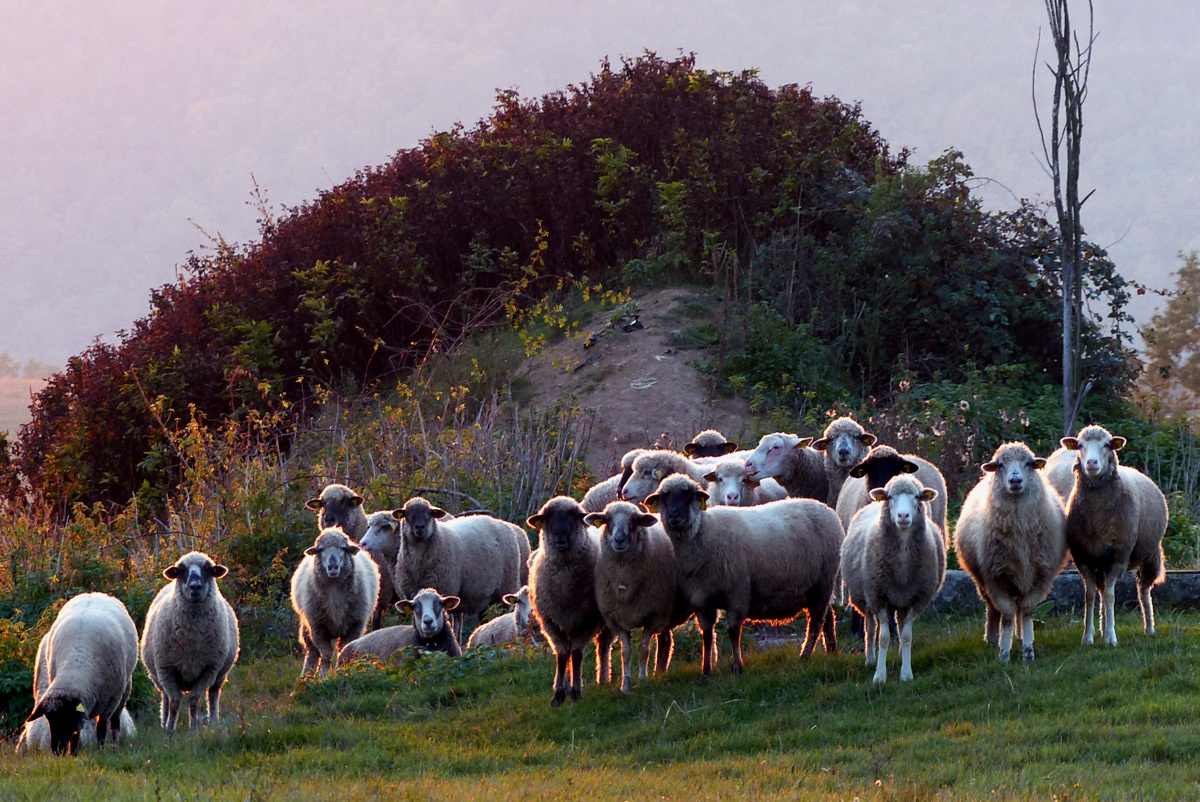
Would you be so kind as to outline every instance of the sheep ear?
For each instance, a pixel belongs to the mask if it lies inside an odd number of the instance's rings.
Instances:
[[[899,465],[901,472],[909,474],[915,473],[919,470],[919,466],[917,464],[910,461],[904,461]]]
[[[799,437],[793,448],[802,449],[810,446],[813,442],[813,438],[809,437]]]
[[[607,517],[604,513],[594,512],[585,515],[583,519],[584,523],[591,526],[601,527],[607,525]]]
[[[925,502],[932,502],[938,497],[938,491],[932,488],[925,488],[918,496],[918,500]]]
[[[1078,439],[1074,437],[1065,437],[1060,440],[1060,445],[1065,448],[1072,451],[1077,450],[1080,448]]]
[[[405,613],[410,613],[413,609],[413,602],[407,599],[403,599],[398,601],[394,604],[394,608],[400,612]]]
[[[689,442],[683,448],[683,452],[687,457],[692,457],[695,452],[697,448],[696,444]]]
[[[887,494],[885,488],[874,488],[869,491],[868,496],[872,501],[881,502],[887,499]]]
[[[703,511],[707,509],[708,503],[710,496],[707,492],[701,489],[696,489],[694,492],[700,501],[700,509]]]
[[[177,577],[179,573],[179,569],[177,565],[171,565],[163,571],[163,576],[169,580],[173,580]]]
[[[648,514],[643,514],[636,518],[635,522],[638,526],[647,528],[653,526],[658,523],[658,519],[656,516]]]
[[[309,556],[313,556],[317,554],[317,550],[315,546],[314,547],[310,547],[304,550],[304,554]]]
[[[44,702],[39,701],[35,706],[35,707],[26,720],[26,724],[34,722],[37,719],[46,715],[44,707]]]
[[[863,462],[850,470],[849,475],[854,478],[863,478],[867,473],[867,467]]]
[[[981,471],[988,473],[992,473],[997,471],[1000,467],[1000,463],[994,461],[990,461],[981,465]]]
[[[719,477],[715,471],[712,471],[704,475],[703,479],[707,482],[717,482]]]
[[[360,547],[352,542],[345,547],[346,553],[352,556],[357,554],[360,550]]]
[[[393,509],[392,512],[393,517],[400,521],[404,519],[405,515],[405,511],[403,508]]]
[[[1119,451],[1125,446],[1127,442],[1126,438],[1119,436],[1114,436],[1110,442],[1110,448],[1114,451]]]
[[[540,513],[527,517],[526,524],[530,529],[540,530],[543,520],[543,515]]]
[[[224,577],[228,572],[228,568],[225,566],[220,564],[216,564],[211,568],[213,577],[218,579]]]
[[[1045,468],[1047,461],[1045,458],[1035,457],[1032,462],[1034,469],[1041,470]]]
[[[318,510],[323,507],[323,503],[320,497],[314,497],[305,502],[306,507],[311,510]]]
[[[451,611],[455,610],[459,606],[461,599],[457,596],[445,596],[447,597],[442,597],[443,609]]]
[[[351,500],[351,505],[356,507],[360,506],[364,503],[364,499],[362,496],[355,494]]]
[[[651,512],[657,512],[660,498],[658,493],[654,493],[642,500],[642,505]]]
[[[435,507],[431,507],[431,515],[435,518],[440,520],[446,517],[448,513],[443,509]]]
[[[828,445],[828,438],[823,437],[819,439],[812,442],[811,447],[818,451],[825,451]]]
[[[505,594],[502,598],[502,602],[507,605],[514,605],[519,603],[518,597],[514,594]]]
[[[732,453],[738,450],[738,443],[731,441],[727,441],[722,448],[723,448],[723,455],[727,455]]]
[[[877,437],[871,433],[864,433],[858,436],[859,442],[868,447],[874,446],[877,441]]]
[[[760,486],[761,482],[754,480],[746,479],[746,485],[752,489],[756,489]]]

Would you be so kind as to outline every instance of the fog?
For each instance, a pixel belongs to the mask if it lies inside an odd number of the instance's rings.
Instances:
[[[909,146],[920,164],[953,146],[965,152],[989,208],[1009,208],[1017,197],[1049,197],[1051,184],[1039,165],[1041,148],[1032,111],[1030,78],[1044,7],[1029,0],[963,4],[960,0],[718,3],[712,2],[537,2],[260,2],[245,4],[116,0],[108,3],[0,0],[0,282],[7,304],[0,331],[0,351],[59,364],[98,337],[110,341],[148,311],[150,289],[175,279],[177,265],[219,236],[239,243],[257,238],[255,183],[276,209],[305,203],[318,193],[461,120],[469,126],[488,115],[499,87],[535,96],[586,80],[605,57],[695,52],[701,67],[731,70],[757,68],[766,84],[811,84],[816,93],[862,103],[865,116],[895,149]],[[1108,248],[1123,275],[1154,286],[1171,286],[1177,251],[1199,248],[1197,166],[1200,5],[1178,3],[1135,4],[1096,0],[1097,41],[1084,127],[1082,188],[1096,191],[1083,210],[1088,238]],[[1138,297],[1133,312],[1144,323],[1159,298]],[[1044,67],[1039,88],[1050,89]]]

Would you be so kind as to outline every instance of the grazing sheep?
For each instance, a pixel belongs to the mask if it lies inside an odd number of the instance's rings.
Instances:
[[[612,476],[589,489],[583,498],[581,504],[587,512],[601,512],[609,503],[618,500],[619,490],[632,473],[632,466],[637,457],[644,453],[647,449],[633,449],[624,454],[621,461],[621,472]]]
[[[711,465],[706,462],[695,462],[676,452],[663,450],[648,450],[639,455],[633,464],[631,474],[628,479],[619,489],[619,498],[634,503],[640,502],[656,490],[663,479],[674,474],[683,474],[702,484],[705,476],[711,469]]]
[[[370,628],[374,630],[380,627],[383,613],[398,601],[394,580],[394,571],[399,549],[399,522],[390,510],[372,512],[367,518],[368,523],[366,531],[358,543],[373,559],[379,571],[380,583],[378,599],[370,621]]]
[[[930,516],[941,532],[948,549],[947,508],[945,479],[933,464],[922,458],[911,454],[902,455],[889,446],[875,446],[864,460],[852,469],[839,494],[836,506],[837,513],[847,531],[856,513],[871,502],[869,494],[870,490],[884,487],[891,478],[906,473],[913,473],[922,486],[936,491],[936,499],[932,502]]]
[[[1073,489],[1075,480],[1074,469],[1076,458],[1075,452],[1064,447],[1059,447],[1047,458],[1044,473],[1053,488],[1057,491],[1065,505]]]
[[[550,703],[552,707],[562,704],[568,694],[573,702],[581,697],[583,648],[590,641],[595,640],[597,652],[597,683],[608,682],[611,672],[610,658],[612,638],[597,604],[595,590],[595,568],[600,549],[598,538],[590,534],[583,520],[587,514],[579,503],[566,496],[555,496],[526,521],[530,527],[540,530],[540,549],[535,553],[530,575],[530,594],[534,616],[556,656],[554,692]]]
[[[51,745],[50,725],[44,716],[33,721],[26,723],[17,742],[15,753],[19,755],[29,751],[42,752],[50,751]],[[127,708],[123,708],[120,714],[120,730],[122,742],[137,737],[137,728]],[[80,747],[90,747],[96,745],[96,730],[94,721],[86,720],[80,732]]]
[[[826,503],[832,508],[836,508],[839,493],[851,470],[864,460],[877,440],[875,436],[866,432],[860,424],[848,417],[840,417],[830,423],[825,429],[821,438],[811,443],[813,449],[824,453],[824,467],[829,483],[829,491]]]
[[[1166,528],[1168,513],[1165,497],[1155,483],[1136,469],[1120,465],[1116,452],[1126,444],[1125,438],[1112,435],[1100,425],[1087,426],[1075,437],[1065,437],[1060,441],[1065,448],[1077,452],[1074,487],[1067,502],[1066,515],[1066,537],[1071,556],[1085,583],[1085,626],[1082,643],[1093,643],[1095,606],[1097,589],[1102,593],[1101,625],[1105,644],[1117,646],[1114,617],[1114,597],[1117,580],[1128,570],[1136,570],[1139,599],[1145,634],[1155,634],[1151,588],[1164,580],[1164,560],[1161,542]]]
[[[774,433],[762,436],[756,449],[745,461],[747,478],[760,482],[767,478],[773,478],[785,488],[789,497],[814,499],[823,503],[829,498],[829,479],[824,468],[824,455],[808,446],[812,442],[812,438],[783,433]]]
[[[432,588],[443,595],[459,597],[460,603],[451,614],[456,637],[460,637],[464,616],[478,616],[492,604],[501,602],[505,594],[516,592],[523,583],[521,577],[529,571],[524,562],[529,553],[529,542],[523,531],[514,533],[514,525],[485,514],[453,518],[421,497],[414,497],[392,513],[401,523],[400,548],[395,567],[396,592],[410,598],[424,588]]]
[[[453,657],[461,656],[462,650],[446,615],[446,611],[452,611],[460,604],[456,596],[443,596],[431,588],[424,588],[411,599],[402,599],[395,604],[396,608],[402,612],[411,612],[413,617],[412,624],[384,628],[358,638],[345,645],[338,654],[338,665],[342,666],[353,659],[364,656],[371,656],[386,662],[397,652],[406,647],[417,646],[425,650],[445,652]]]
[[[923,487],[918,480],[902,475],[891,479],[884,487],[871,490],[872,504],[859,511],[853,521],[842,548],[840,566],[852,605],[865,619],[865,665],[875,664],[874,683],[886,682],[886,657],[890,641],[889,620],[894,612],[899,635],[901,658],[900,681],[912,680],[911,657],[912,624],[940,588],[944,578],[946,557],[943,535],[928,517],[926,503],[934,500],[937,491]],[[877,655],[873,646],[877,631]]]
[[[639,676],[647,677],[651,637],[657,638],[657,673],[664,673],[668,669],[673,647],[672,629],[686,621],[691,614],[690,606],[679,591],[673,545],[656,517],[629,502],[613,502],[601,513],[589,513],[583,521],[590,526],[603,527],[600,552],[595,567],[595,591],[597,604],[606,623],[620,641],[622,650],[622,692],[632,689],[632,629],[642,629],[638,660]]]
[[[712,466],[712,470],[703,477],[709,485],[708,490],[714,506],[736,506],[747,507],[787,498],[787,491],[773,479],[768,478],[760,482],[749,479],[746,474],[746,465],[744,460],[737,456],[723,458]]]
[[[225,566],[214,563],[206,554],[192,550],[162,573],[171,582],[160,590],[147,612],[141,645],[141,656],[151,680],[161,695],[161,725],[169,733],[174,731],[183,693],[190,693],[189,727],[195,730],[202,722],[198,714],[200,699],[207,695],[207,714],[202,723],[219,724],[219,702],[223,684],[239,653],[239,629],[236,614],[215,583],[229,571]]]
[[[293,574],[291,581],[291,604],[300,619],[299,640],[305,651],[302,676],[319,668],[321,677],[326,676],[333,665],[340,643],[353,640],[361,636],[376,605],[379,587],[379,572],[372,558],[338,528],[327,528],[319,535],[313,546],[305,550],[305,556]]]
[[[62,607],[46,635],[40,641],[35,664],[35,705],[25,724],[32,724],[43,716],[48,720],[50,747],[54,754],[77,754],[86,721],[94,721],[97,742],[103,746],[111,729],[113,743],[119,743],[121,716],[132,690],[132,675],[137,662],[138,644],[136,628],[124,605],[114,597],[101,593],[86,593],[75,596]]]
[[[318,512],[318,529],[323,530],[334,527],[340,527],[350,539],[357,541],[365,535],[368,527],[368,518],[362,507],[364,499],[344,484],[334,483],[326,486],[319,496],[308,500],[305,505],[309,509]]]
[[[837,573],[843,530],[832,510],[825,503],[804,499],[788,499],[748,508],[718,507],[707,509],[708,492],[687,476],[669,476],[646,501],[647,507],[660,513],[663,527],[674,545],[680,588],[696,613],[703,637],[702,672],[710,674],[713,662],[714,630],[718,609],[725,609],[734,673],[742,673],[741,628],[746,620],[788,621],[804,610],[808,616],[806,638],[800,657],[808,657],[823,634],[827,652],[836,651],[835,620],[830,600]]]
[[[722,457],[730,454],[738,450],[738,443],[727,440],[724,435],[714,429],[708,429],[699,433],[681,449],[687,457],[694,459],[709,457]]]
[[[1000,445],[991,461],[982,465],[983,477],[966,497],[955,530],[955,547],[958,558],[975,583],[986,608],[985,641],[999,648],[1000,661],[1009,662],[1014,626],[1020,627],[1023,659],[1034,660],[1033,617],[1037,606],[1048,596],[1066,560],[1065,516],[1062,501],[1044,474],[1046,460],[1036,457],[1024,443],[1016,442]]]
[[[468,650],[476,646],[498,646],[523,639],[527,636],[536,641],[535,627],[532,626],[532,609],[528,585],[524,585],[516,594],[506,594],[503,599],[504,604],[512,606],[512,610],[483,624],[473,631],[466,646]]]

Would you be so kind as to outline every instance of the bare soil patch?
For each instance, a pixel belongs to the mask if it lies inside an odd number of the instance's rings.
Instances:
[[[46,385],[46,380],[25,378],[0,377],[0,431],[7,431],[15,436],[21,425],[29,422],[32,416],[30,412],[31,396],[41,390]]]

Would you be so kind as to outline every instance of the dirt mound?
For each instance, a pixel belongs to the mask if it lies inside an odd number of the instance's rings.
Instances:
[[[597,476],[607,476],[616,471],[621,456],[631,448],[655,446],[679,448],[701,430],[713,427],[739,443],[748,444],[751,433],[749,409],[743,400],[720,395],[713,380],[693,365],[713,358],[704,348],[681,349],[679,335],[687,326],[712,318],[707,309],[712,299],[689,289],[665,289],[639,296],[637,320],[642,327],[624,331],[622,326],[605,327],[609,313],[598,314],[583,330],[597,336],[554,343],[530,365],[527,379],[539,406],[548,406],[561,398],[573,398],[595,414],[587,461]]]

